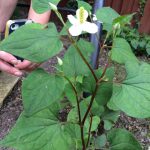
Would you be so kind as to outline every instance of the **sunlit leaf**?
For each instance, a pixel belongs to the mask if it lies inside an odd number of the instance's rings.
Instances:
[[[130,46],[126,40],[122,38],[117,38],[113,40],[115,41],[114,42],[113,44],[111,56],[112,60],[113,60],[119,63],[124,64],[128,61],[133,62],[138,62],[137,58],[135,56],[132,51]]]
[[[1,42],[0,47],[1,50],[8,52],[12,54],[23,58],[29,60],[33,62],[41,62],[45,61],[59,53],[62,49],[62,43],[59,38],[59,35],[55,26],[53,23],[50,23],[46,29],[45,26],[38,24],[29,24],[19,28],[7,38]]]
[[[121,83],[115,83],[113,87],[113,94],[111,98],[110,102],[112,101],[115,105],[123,111],[130,116],[138,118],[146,118],[150,117],[150,93],[150,65],[146,63],[141,63],[141,64],[130,62],[129,61],[126,65],[127,75],[125,80]],[[109,104],[108,105],[111,109],[111,104]]]
[[[22,92],[24,109],[25,109],[25,113],[28,115],[32,115],[32,114],[45,108],[49,106],[55,101],[59,101],[62,94],[64,90],[65,84],[64,79],[61,77],[55,75],[51,75],[47,73],[43,70],[41,69],[37,69],[28,76],[23,82]]]
[[[70,124],[62,124],[57,118],[58,112],[52,107],[48,109],[46,109],[36,114],[31,117],[28,117],[24,116],[24,113],[21,115],[15,126],[11,131],[9,135],[5,136],[7,137],[1,141],[0,140],[0,145],[2,146],[14,148],[21,150],[61,150],[68,150],[70,149],[75,150],[76,144],[75,139],[77,138],[75,134],[78,134],[80,130],[78,125]]]
[[[49,10],[51,10],[49,3],[49,2],[55,5],[57,5],[58,4],[60,0],[32,0],[32,6],[35,11],[40,14],[41,14]]]
[[[139,143],[138,142],[131,133],[123,129],[114,129],[110,131],[107,136],[108,138],[108,142],[109,140],[110,148],[108,149],[113,150],[142,150],[142,149]]]

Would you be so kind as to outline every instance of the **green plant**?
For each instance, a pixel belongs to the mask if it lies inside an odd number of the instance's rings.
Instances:
[[[66,35],[71,43],[63,59],[58,58],[58,63],[55,67],[57,72],[51,75],[42,69],[38,69],[34,71],[23,81],[22,90],[22,94],[24,110],[20,116],[15,126],[9,134],[0,143],[1,146],[11,147],[20,150],[87,150],[105,149],[118,150],[142,150],[140,145],[131,133],[123,129],[117,129],[113,127],[119,116],[121,110],[130,116],[140,118],[146,118],[150,117],[150,77],[150,65],[144,62],[139,61],[132,52],[131,47],[125,39],[117,37],[120,29],[130,20],[131,16],[121,16],[110,8],[105,7],[98,10],[96,14],[98,21],[102,21],[105,29],[107,30],[107,34],[101,48],[101,53],[103,53],[103,49],[108,47],[111,48],[106,65],[102,68],[95,70],[90,66],[90,57],[94,49],[93,44],[82,38],[79,39],[71,35],[79,35],[86,32],[95,33],[97,30],[95,23],[87,22],[87,12],[84,8],[88,8],[88,13],[91,8],[85,1],[77,11],[77,19],[70,15],[68,18],[71,24],[64,22],[56,6],[47,1],[33,0],[33,8],[39,13],[45,12],[51,8],[54,10],[64,26],[63,30],[58,34],[54,23],[50,23],[45,26],[34,23],[26,25],[22,27],[12,34],[0,44],[0,49],[6,51],[34,62],[44,62],[61,51],[63,45],[61,40]],[[126,71],[126,75],[121,80],[114,80],[115,68],[109,66],[112,61],[117,63],[123,65]],[[60,110],[64,110],[68,105],[70,110],[65,121],[61,119]],[[106,45],[108,39],[111,34],[112,40],[112,45]],[[58,0],[53,0],[53,3],[57,4]],[[85,92],[88,93],[85,98]],[[64,102],[64,97],[67,98]]]
[[[141,34],[137,31],[139,30],[135,28],[132,28],[131,26],[127,26],[123,28],[121,33],[120,36],[122,38],[126,39],[129,43],[131,45],[132,49],[136,55],[141,55],[145,54],[146,55],[150,55],[150,36],[145,34]]]

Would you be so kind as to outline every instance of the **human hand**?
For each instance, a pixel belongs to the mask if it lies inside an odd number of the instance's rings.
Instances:
[[[22,62],[16,58],[12,55],[6,52],[2,51],[0,51],[0,71],[3,71],[16,76],[20,76],[19,77],[23,75],[23,71],[27,71],[29,72],[37,68],[40,64],[29,62],[31,61],[25,60]]]
[[[20,76],[18,77],[22,76],[23,72],[17,68],[13,66],[16,65],[17,65],[21,62],[18,60],[12,55],[6,52],[2,51],[0,51],[0,71],[3,71],[16,76]]]
[[[24,60],[24,61],[17,64],[15,66],[17,69],[27,71],[29,72],[37,68],[40,64],[38,63],[33,63],[27,60]]]

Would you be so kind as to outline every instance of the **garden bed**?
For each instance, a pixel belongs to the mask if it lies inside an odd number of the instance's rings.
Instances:
[[[3,107],[0,110],[0,139],[2,139],[10,130],[15,123],[16,121],[23,109],[22,107],[21,94],[21,84],[22,80],[20,80],[11,93],[7,98],[4,103]],[[125,128],[134,134],[135,137],[139,140],[143,147],[143,150],[148,150],[148,148],[150,145],[150,120],[142,119],[136,119],[126,116],[123,112],[120,116],[118,121],[116,125],[115,126],[119,128]],[[57,60],[56,58],[52,58],[46,63],[42,65],[43,67],[51,73],[54,72],[54,68],[51,66],[54,66],[56,64]],[[107,55],[107,51],[101,58],[100,61],[101,65],[104,65],[105,63],[105,56]],[[64,53],[64,49],[59,55],[59,57],[63,57]],[[145,57],[143,57],[139,59],[141,59],[145,61],[150,61]],[[12,150],[10,149],[5,149],[1,148],[0,150]],[[64,113],[62,117],[66,117],[66,113]]]

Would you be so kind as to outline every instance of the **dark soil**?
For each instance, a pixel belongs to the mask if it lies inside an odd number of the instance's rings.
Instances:
[[[8,133],[9,133],[10,130],[15,123],[23,109],[22,107],[21,94],[21,82],[23,81],[19,81],[17,85],[15,87],[11,93],[6,99],[3,105],[1,109],[0,107],[0,139],[1,139]],[[0,148],[0,150],[12,150],[10,149],[4,148]]]

